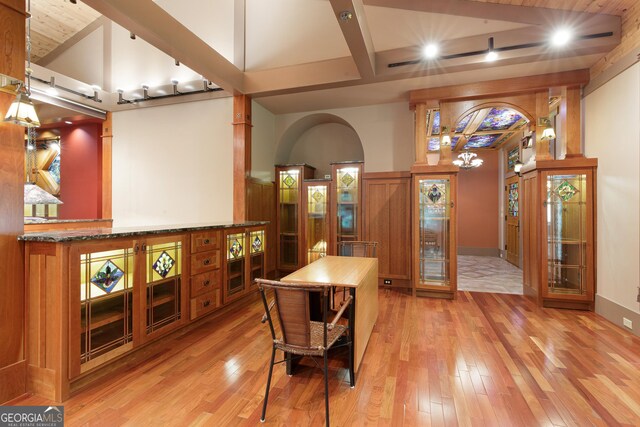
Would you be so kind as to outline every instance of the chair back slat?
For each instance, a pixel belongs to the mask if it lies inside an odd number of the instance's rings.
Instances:
[[[377,242],[361,241],[344,241],[338,243],[338,256],[364,257],[375,258],[377,250]]]
[[[276,304],[283,336],[283,343],[304,347],[310,347],[310,322],[309,299],[309,292],[304,290],[296,289],[288,289],[276,288],[275,291]]]

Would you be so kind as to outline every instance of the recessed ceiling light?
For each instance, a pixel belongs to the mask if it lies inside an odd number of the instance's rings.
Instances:
[[[424,56],[428,59],[432,59],[436,57],[438,55],[439,49],[437,44],[433,43],[429,43],[424,47],[423,52]]]
[[[69,125],[73,123],[70,121],[64,121],[64,123]]]
[[[551,39],[551,44],[558,47],[565,46],[572,38],[572,32],[565,28],[555,31]]]

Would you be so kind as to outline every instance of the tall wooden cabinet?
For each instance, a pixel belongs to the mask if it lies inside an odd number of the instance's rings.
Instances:
[[[301,248],[303,214],[302,195],[303,188],[302,184],[303,180],[314,178],[315,168],[305,164],[293,164],[289,165],[276,165],[275,171],[277,186],[277,219],[277,267],[279,276],[296,270],[304,264],[303,252]]]
[[[331,227],[331,234],[334,238],[330,254],[337,254],[337,244],[343,241],[357,241],[362,239],[362,184],[363,162],[359,161],[355,162],[336,162],[331,164],[332,170],[331,205],[335,209],[332,216]]]
[[[367,173],[363,175],[364,205],[363,213],[364,217],[363,225],[364,240],[377,242],[377,253],[379,269],[379,285],[383,286],[404,287],[411,288],[411,256],[412,252],[410,211],[411,207],[411,174],[407,172],[386,172],[384,173]]]
[[[413,271],[413,281],[417,294],[442,298],[456,299],[457,286],[456,197],[457,199],[457,167],[438,167],[439,172],[425,173],[418,173],[413,176],[413,258],[414,262]]]
[[[321,179],[315,180],[307,180],[303,182],[303,244],[301,245],[303,252],[303,265],[311,263],[322,257],[326,256],[328,250],[332,245],[332,238],[330,230],[330,223],[332,210],[330,200],[331,180]]]
[[[526,255],[537,252],[532,258],[525,258],[525,287],[537,279],[538,298],[542,305],[548,307],[583,309],[593,309],[595,298],[595,185],[597,163],[595,159],[575,158],[565,160],[537,162],[536,169],[525,174],[525,198],[535,202],[527,208],[525,235]],[[529,231],[537,226],[536,222],[541,225],[535,237]],[[531,273],[537,270],[537,274]]]

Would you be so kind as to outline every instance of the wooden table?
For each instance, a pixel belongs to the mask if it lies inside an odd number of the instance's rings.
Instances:
[[[349,320],[354,332],[353,341],[354,371],[357,372],[378,315],[378,260],[373,258],[326,256],[306,266],[283,278],[282,282],[325,283],[330,283],[336,286],[348,288],[352,297],[355,309],[353,316]]]

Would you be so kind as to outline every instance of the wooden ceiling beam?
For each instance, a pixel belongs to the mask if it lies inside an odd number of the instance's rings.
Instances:
[[[589,82],[589,69],[571,71],[505,79],[433,88],[422,89],[410,92],[410,104],[434,99],[452,101],[522,93],[544,90],[553,87],[570,86],[568,87],[583,86]]]
[[[583,23],[597,17],[615,17],[611,15],[600,15],[591,13],[562,10],[540,7],[535,7],[457,0],[363,0],[366,5],[408,10],[412,11],[443,14],[493,20],[497,20],[550,27],[569,22],[573,24]]]
[[[223,56],[202,40],[158,5],[150,0],[83,0],[86,4],[113,21],[130,31],[173,58],[178,60],[217,85],[232,93],[244,93],[244,74]]]
[[[361,77],[366,78],[370,78],[374,76],[375,70],[375,53],[372,40],[364,11],[362,0],[330,0],[333,9],[344,37]]]

